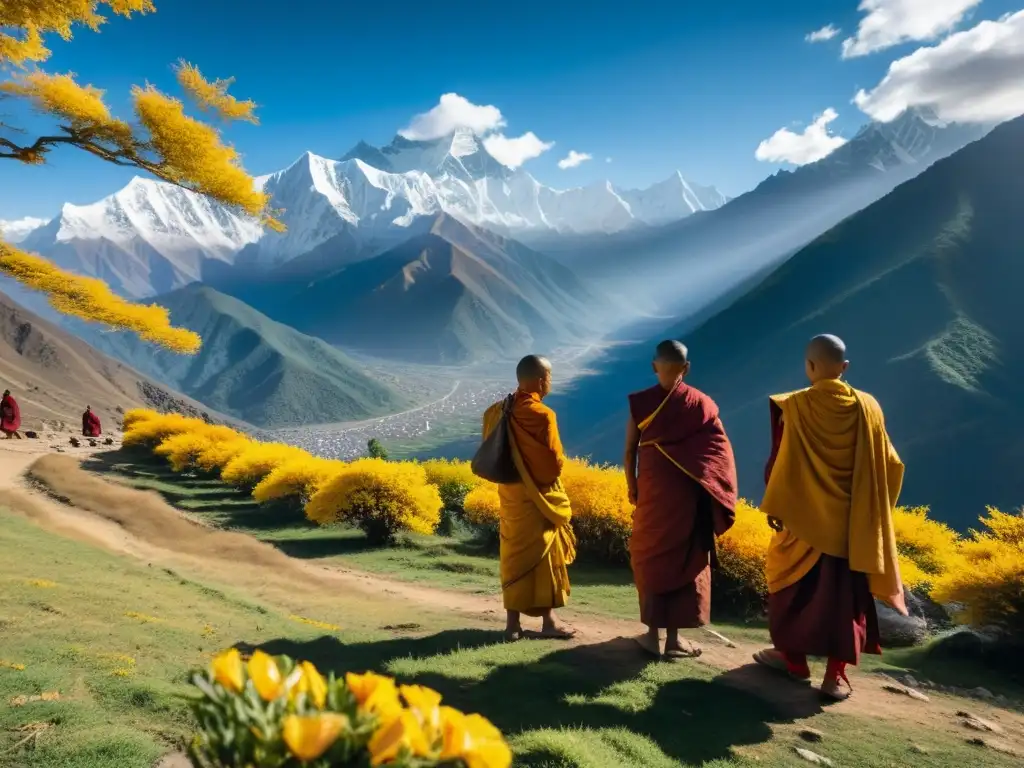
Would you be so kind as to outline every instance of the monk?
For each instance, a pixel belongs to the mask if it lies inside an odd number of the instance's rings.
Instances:
[[[21,440],[21,436],[19,431],[21,423],[20,409],[17,402],[10,392],[10,390],[5,390],[0,401],[0,429],[4,434],[6,439],[16,438]]]
[[[101,433],[101,424],[98,415],[91,411],[91,406],[88,405],[82,417],[82,434],[86,437],[99,437]]]
[[[875,398],[850,386],[842,379],[848,368],[845,343],[833,335],[814,337],[807,346],[805,368],[810,388],[770,397],[772,449],[766,470],[767,487],[761,507],[775,531],[767,553],[769,627],[774,648],[757,653],[754,660],[803,682],[810,679],[807,656],[827,657],[828,661],[820,692],[833,700],[843,700],[853,692],[845,671],[848,664],[856,665],[862,653],[880,654],[878,620],[873,595],[907,616],[896,550],[893,513],[902,485],[904,468],[887,435],[882,411]]]
[[[520,478],[520,483],[500,485],[500,573],[504,606],[507,612],[506,641],[516,641],[524,636],[520,616],[540,617],[542,621],[541,637],[567,639],[575,637],[575,631],[556,620],[554,611],[566,604],[571,591],[567,568],[576,558],[576,542],[571,523],[571,505],[560,480],[564,458],[554,412],[541,401],[551,392],[552,369],[550,362],[542,357],[532,355],[521,359],[516,370],[518,383],[509,420],[509,432],[513,459]],[[484,413],[483,432],[485,439],[500,421],[504,404],[501,400]]]
[[[712,398],[685,383],[690,367],[687,348],[681,342],[669,340],[658,345],[653,362],[657,385],[629,396],[624,464],[630,500],[635,506],[629,552],[638,593],[641,621],[649,630],[636,641],[647,654],[669,660],[700,656],[700,646],[680,641],[679,629],[701,627],[710,622],[711,568],[716,564],[715,537],[723,534],[734,524],[737,495],[737,477],[733,451]],[[661,629],[667,630],[664,651],[660,647]]]

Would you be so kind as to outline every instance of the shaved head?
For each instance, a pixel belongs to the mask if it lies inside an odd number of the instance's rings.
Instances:
[[[534,382],[543,378],[551,372],[552,367],[550,361],[541,356],[535,355],[530,355],[521,359],[516,368],[516,375],[518,383]]]
[[[682,342],[674,340],[665,340],[657,345],[654,358],[655,361],[672,365],[685,365],[688,361],[688,349]]]
[[[807,355],[808,359],[827,365],[840,365],[846,361],[846,345],[839,337],[829,334],[815,336],[809,343],[807,349]]]

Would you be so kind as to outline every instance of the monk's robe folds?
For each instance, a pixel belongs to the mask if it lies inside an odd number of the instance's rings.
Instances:
[[[98,415],[92,411],[83,412],[82,423],[83,436],[90,437],[97,437],[101,435],[101,424]]]
[[[20,408],[16,400],[13,396],[7,395],[0,400],[0,430],[7,432],[15,432],[20,429],[21,423],[21,419]]]
[[[826,380],[805,390],[771,397],[773,433],[781,432],[761,510],[783,522],[785,530],[777,535],[768,553],[767,574],[770,593],[795,583],[811,570],[821,554],[848,560],[851,571],[867,574],[873,595],[905,611],[892,514],[902,486],[904,468],[885,431],[882,410],[874,398],[838,380]]]
[[[717,406],[709,397],[682,382],[669,393],[659,385],[629,396],[631,418],[641,431],[638,458],[638,496],[630,542],[631,563],[638,592],[642,622],[650,627],[679,628],[702,626],[710,621],[711,566],[715,563],[715,537],[724,534],[734,523],[737,494],[736,468],[732,448],[720,420]]]
[[[534,394],[517,392],[509,421],[513,459],[522,481],[518,484],[499,485],[500,511],[500,569],[504,608],[530,615],[538,615],[546,610],[564,606],[571,592],[567,568],[576,557],[576,541],[571,525],[571,505],[560,480],[564,457],[554,413]],[[503,401],[489,407],[484,416],[483,433],[488,436],[501,418]]]

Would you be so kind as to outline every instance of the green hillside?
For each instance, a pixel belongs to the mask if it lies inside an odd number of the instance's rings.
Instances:
[[[364,373],[352,360],[326,343],[272,320],[242,302],[199,284],[195,284],[159,297],[157,302],[170,310],[173,324],[194,330],[204,338],[200,353],[191,357],[156,351],[129,334],[101,334],[94,341],[99,347],[215,409],[255,425],[269,428],[357,420],[399,411],[409,405],[404,397]]]
[[[1024,375],[1024,329],[1020,309],[1024,269],[1024,118],[1000,126],[993,133],[942,161],[806,247],[745,296],[685,337],[693,359],[692,383],[717,399],[738,456],[741,492],[757,501],[763,489],[763,466],[769,447],[767,395],[804,386],[802,354],[808,338],[827,331],[847,340],[851,364],[848,381],[880,398],[895,445],[908,467],[902,502],[931,505],[938,516],[963,528],[988,504],[1011,508],[1024,503],[1024,487],[1018,474],[1024,458],[1024,408],[1020,383]],[[653,340],[606,364],[602,374],[584,383],[562,402],[570,446],[606,459],[617,459],[621,449],[621,405],[629,388],[646,385]],[[594,414],[615,414],[595,428]]]

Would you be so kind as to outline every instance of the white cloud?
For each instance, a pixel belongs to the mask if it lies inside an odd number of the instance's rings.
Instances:
[[[861,0],[858,10],[867,14],[859,23],[856,35],[843,41],[842,58],[853,58],[870,54],[905,42],[934,40],[949,32],[975,7],[983,0]]]
[[[493,134],[485,137],[483,141],[485,149],[496,159],[503,164],[511,168],[517,168],[529,160],[537,157],[554,146],[554,142],[544,142],[531,131],[517,137],[508,137],[500,133]]]
[[[833,24],[829,24],[821,28],[806,35],[805,40],[810,43],[825,42],[831,40],[840,34],[841,30]]]
[[[427,112],[416,115],[407,127],[398,132],[401,136],[410,140],[432,140],[449,134],[458,128],[468,128],[481,135],[504,127],[506,122],[500,110],[492,105],[477,105],[456,93],[446,93],[441,96],[438,104]]]
[[[801,133],[797,133],[787,128],[781,128],[770,137],[760,143],[755,153],[756,160],[768,162],[784,162],[799,166],[814,162],[827,156],[846,143],[846,139],[830,134],[828,126],[839,116],[834,109],[828,108],[820,115]]]
[[[862,90],[854,97],[854,103],[872,118],[887,123],[912,106],[932,108],[942,120],[986,123],[1006,120],[1024,113],[1024,9],[995,21],[984,21],[970,29],[953,34],[935,46],[921,48],[891,64],[886,75],[879,84],[869,91]]]
[[[558,162],[558,167],[563,170],[574,168],[594,158],[591,154],[578,152],[575,150],[570,150],[567,156]]]

